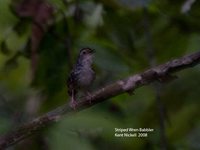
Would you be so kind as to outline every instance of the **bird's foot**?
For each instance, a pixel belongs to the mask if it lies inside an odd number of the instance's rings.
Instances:
[[[76,110],[77,102],[75,100],[71,100],[69,106],[70,104],[70,107],[74,109],[75,110]]]
[[[90,92],[86,92],[86,96],[88,100],[89,98],[89,103],[91,104],[93,97],[93,96]]]

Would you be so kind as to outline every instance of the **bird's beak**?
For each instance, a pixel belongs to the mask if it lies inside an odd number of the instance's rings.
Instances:
[[[90,53],[95,53],[95,50],[94,49],[90,49]]]

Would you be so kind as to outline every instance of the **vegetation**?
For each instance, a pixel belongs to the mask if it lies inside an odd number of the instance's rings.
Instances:
[[[4,135],[13,129],[59,106],[69,102],[69,98],[67,93],[66,80],[79,52],[81,47],[90,47],[96,49],[94,67],[96,71],[96,79],[92,87],[93,91],[111,83],[173,59],[199,50],[200,34],[199,8],[200,2],[195,0],[175,1],[165,0],[161,1],[155,0],[144,0],[140,1],[134,0],[101,0],[97,1],[93,0],[48,0],[0,0],[0,98],[0,134]],[[131,95],[127,94],[118,95],[109,100],[74,114],[68,115],[55,124],[14,145],[13,148],[17,150],[27,149],[34,150],[40,149],[63,150],[69,149],[76,150],[115,149],[119,150],[126,149],[200,149],[199,141],[200,133],[199,118],[200,68],[197,66],[191,69],[186,69],[176,74],[178,78],[170,82],[156,82],[149,86],[141,87]],[[148,132],[148,137],[115,138],[115,128],[152,128],[154,132]]]

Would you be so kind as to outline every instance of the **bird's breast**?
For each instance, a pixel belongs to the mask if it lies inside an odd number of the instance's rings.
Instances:
[[[90,85],[94,79],[94,71],[90,68],[86,68],[84,69],[83,69],[80,71],[78,83],[79,83],[80,87],[86,87]]]

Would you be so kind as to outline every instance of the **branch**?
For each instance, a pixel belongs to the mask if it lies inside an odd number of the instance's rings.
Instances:
[[[95,92],[93,92],[91,97],[85,97],[80,100],[77,105],[76,110],[71,109],[68,104],[61,106],[56,109],[25,124],[5,135],[0,137],[0,149],[4,149],[26,138],[27,137],[32,135],[38,131],[60,120],[64,115],[68,115],[90,107],[96,104],[123,93],[127,92],[129,93],[140,87],[151,83],[155,81],[164,81],[175,78],[171,74],[176,72],[187,68],[192,67],[200,63],[200,51],[183,57],[178,59],[175,59],[164,64],[154,67],[143,72],[129,77],[125,79],[117,81],[114,83],[106,86],[100,89]]]

